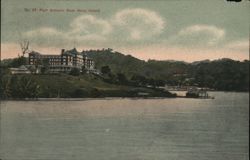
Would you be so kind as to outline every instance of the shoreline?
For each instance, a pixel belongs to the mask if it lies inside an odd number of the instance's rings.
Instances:
[[[213,99],[215,98],[207,97],[209,98],[204,98],[198,97],[198,98],[182,96],[178,96],[174,97],[107,97],[91,98],[31,98],[15,99],[1,99],[1,101],[81,101],[98,100],[107,100],[124,99],[136,100],[147,99],[173,99],[177,98],[198,99]]]
[[[0,99],[0,103],[2,101],[80,101],[97,100],[106,100],[123,99],[139,100],[142,99],[172,99],[177,98],[198,99],[214,99],[216,98],[211,96],[207,98],[197,97],[188,97],[181,95],[177,95],[173,97],[99,97],[93,98],[89,97],[81,98],[16,98]],[[226,93],[230,93],[230,92],[231,91],[211,91],[214,92],[219,92]],[[249,92],[231,92],[231,93],[248,93],[249,95]]]
[[[1,99],[0,101],[80,101],[97,100],[106,100],[123,99],[129,99],[133,100],[144,99],[160,99],[179,98],[181,97],[100,97],[98,98],[31,98],[15,99]]]
[[[146,97],[147,96],[143,97],[144,96],[134,97],[100,97],[92,98],[94,97],[76,98],[14,98],[0,99],[0,103],[2,101],[80,101],[97,100],[106,100],[123,99],[139,100],[142,99],[172,99],[176,98],[199,99],[214,99],[216,98],[212,96],[206,97],[208,98],[198,97],[187,97],[183,95],[179,95],[177,94],[176,96],[170,97],[172,96],[166,97]],[[249,92],[243,92],[221,91],[210,91],[208,92],[213,92],[232,93],[248,93],[249,95]],[[179,92],[181,92],[180,90]]]

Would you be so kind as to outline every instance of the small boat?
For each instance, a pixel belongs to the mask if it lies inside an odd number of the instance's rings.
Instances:
[[[209,96],[206,89],[203,88],[191,87],[189,88],[188,89],[186,94],[186,98],[197,98],[210,99],[214,99],[214,97]]]

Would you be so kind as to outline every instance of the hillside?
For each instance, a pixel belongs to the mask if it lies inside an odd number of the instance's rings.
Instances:
[[[100,69],[103,65],[104,66],[108,65],[111,69],[113,72],[117,73],[121,72],[129,76],[136,74],[142,70],[143,70],[144,66],[146,62],[144,61],[131,56],[132,55],[125,55],[121,53],[117,52],[112,52],[114,51],[107,49],[109,50],[95,50],[85,51],[86,55],[94,59],[96,66],[96,68]]]
[[[124,75],[123,79],[137,81],[137,83],[141,83],[142,80],[144,84],[148,84],[152,85],[157,81],[169,85],[193,85],[201,87],[206,87],[211,88],[216,90],[227,91],[249,91],[249,60],[241,61],[237,61],[226,58],[212,61],[208,60],[194,62],[192,63],[188,63],[180,61],[166,61],[152,60],[144,61],[136,58],[130,55],[125,55],[119,52],[114,51],[111,49],[103,49],[101,50],[92,50],[84,51],[84,55],[85,54],[95,60],[96,68],[100,70],[104,66],[109,66],[113,77],[117,77],[119,73],[120,74]],[[18,58],[14,59],[8,59],[2,61],[2,66],[9,67],[16,67],[21,65],[27,63],[27,59],[23,58]]]
[[[125,55],[119,52],[115,52],[111,50],[98,50],[84,51],[87,55],[93,58],[96,63],[96,67],[99,69],[103,66],[108,65],[114,73],[124,73],[129,80],[135,75],[139,75],[148,78],[160,79],[165,81],[167,85],[196,85],[202,87],[207,87],[212,88],[216,90],[231,91],[249,91],[249,60],[242,61],[242,62],[229,59],[226,58],[212,61],[208,60],[200,61],[189,63],[178,61],[165,61],[153,60],[143,61],[129,55]]]
[[[166,79],[173,75],[174,74],[182,74],[186,72],[187,72],[187,63],[183,62],[175,61],[160,61],[154,60],[144,61],[136,58],[130,55],[125,55],[121,53],[114,51],[114,52],[110,49],[106,50],[95,50],[85,51],[85,52],[89,57],[93,58],[96,64],[97,69],[101,69],[102,66],[104,66],[108,65],[114,73],[123,73],[130,78],[135,74],[137,74],[145,76],[149,78],[161,78]]]

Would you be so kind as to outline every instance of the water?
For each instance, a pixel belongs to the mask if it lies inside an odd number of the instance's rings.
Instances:
[[[186,99],[182,98],[164,99],[124,99],[73,101],[9,101],[1,102],[1,156],[2,160],[248,160],[249,152],[249,139],[248,135],[249,129],[249,103],[248,93],[235,93],[213,92],[209,94],[216,97],[215,99]]]

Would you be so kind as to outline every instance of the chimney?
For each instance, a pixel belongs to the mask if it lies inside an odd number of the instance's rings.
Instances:
[[[62,49],[61,52],[62,55],[65,51],[65,49]]]

